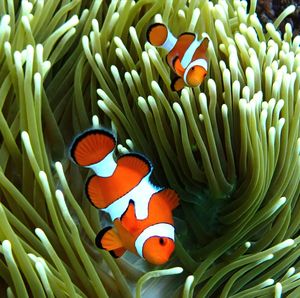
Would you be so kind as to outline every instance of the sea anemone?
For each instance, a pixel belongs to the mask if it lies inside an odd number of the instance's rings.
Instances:
[[[167,297],[213,297],[300,296],[299,248],[300,208],[300,36],[293,36],[292,25],[286,24],[284,34],[277,31],[281,21],[296,9],[293,5],[286,8],[273,24],[269,23],[263,28],[256,14],[256,1],[225,0],[131,1],[84,1],[4,0],[0,5],[0,108],[1,148],[0,153],[0,293],[9,297],[66,297],[132,297],[135,292],[137,297]],[[91,125],[111,128],[118,137],[120,153],[135,150],[147,155],[153,162],[155,181],[159,184],[171,187],[179,193],[182,202],[175,212],[176,232],[176,251],[171,261],[163,266],[154,267],[129,254],[116,261],[106,252],[97,250],[94,239],[106,217],[90,204],[84,194],[84,185],[89,172],[80,170],[69,161],[68,148],[74,136]],[[208,50],[209,66],[208,79],[198,88],[186,88],[179,94],[170,90],[171,75],[164,58],[167,53],[146,43],[146,29],[153,22],[164,22],[176,36],[185,31],[196,32],[199,37],[209,36],[210,41]]]

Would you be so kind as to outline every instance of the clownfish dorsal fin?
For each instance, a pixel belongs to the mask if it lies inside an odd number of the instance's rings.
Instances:
[[[171,210],[175,209],[179,204],[179,199],[178,194],[173,190],[168,188],[161,191],[161,195],[162,195],[164,199],[167,203]]]
[[[135,179],[138,175],[139,178],[142,178],[151,172],[152,172],[152,166],[150,162],[147,158],[140,154],[136,153],[128,153],[123,155],[119,158],[117,163],[118,167],[118,171],[122,171],[126,172],[126,177],[129,183],[131,179]]]
[[[183,76],[185,70],[182,65],[179,58],[177,57],[175,57],[173,61],[173,67],[177,75],[182,76]]]
[[[191,32],[185,32],[181,34],[178,37],[178,43],[179,43],[186,48],[188,48],[189,45],[195,40],[196,36],[197,35]]]
[[[121,240],[115,231],[109,226],[110,227],[103,228],[97,235],[95,240],[95,244],[101,249],[103,249],[109,252],[112,256],[117,258],[118,257],[122,256],[126,250],[124,248]]]
[[[173,91],[177,91],[177,92],[181,91],[184,87],[185,85],[184,80],[180,77],[176,77],[172,80],[171,84],[171,88]]]
[[[198,47],[202,50],[201,51],[205,53],[207,50],[209,42],[209,40],[206,36],[202,41],[200,46]]]
[[[106,177],[111,175],[115,169],[116,164],[113,158],[113,152],[116,145],[116,141],[113,135],[109,132],[103,129],[92,129],[86,131],[78,136],[73,143],[71,147],[70,153],[72,158],[78,165],[93,169],[98,176]]]

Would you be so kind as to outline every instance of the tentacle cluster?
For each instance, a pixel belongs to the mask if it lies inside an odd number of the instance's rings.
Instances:
[[[0,289],[10,296],[71,296],[132,297],[129,281],[137,281],[136,294],[140,296],[145,281],[152,277],[171,275],[176,282],[167,286],[161,283],[144,286],[145,294],[164,286],[161,292],[186,297],[196,296],[247,297],[267,295],[299,297],[299,269],[300,187],[300,36],[293,37],[292,27],[287,23],[283,34],[276,30],[283,19],[295,10],[294,6],[287,7],[274,23],[263,28],[255,13],[256,1],[249,1],[229,0],[156,1],[152,0],[128,1],[23,1],[17,5],[15,1],[5,0],[0,6],[0,129],[1,135],[0,158]],[[183,267],[186,275],[174,276],[183,271],[179,268],[149,272],[142,276],[142,271],[124,259],[117,262],[108,255],[94,250],[93,241],[100,224],[98,214],[83,197],[82,192],[86,173],[72,167],[67,158],[67,147],[76,132],[89,127],[93,114],[93,126],[113,127],[120,140],[119,151],[138,150],[150,157],[156,165],[156,179],[178,191],[181,197],[181,206],[176,214],[178,222],[176,256],[172,262]],[[179,94],[170,91],[170,71],[164,59],[166,53],[147,44],[145,35],[148,25],[153,21],[166,23],[175,35],[188,30],[209,37],[209,77],[200,88],[186,88]]]

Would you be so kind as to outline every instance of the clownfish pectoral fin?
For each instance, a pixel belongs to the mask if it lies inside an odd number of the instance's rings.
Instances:
[[[78,165],[87,167],[94,164],[98,163],[106,157],[110,153],[114,150],[116,143],[114,136],[109,132],[105,130],[99,129],[92,129],[86,131],[78,136],[73,143],[71,147],[70,153],[72,158]]]
[[[103,249],[109,252],[112,256],[116,258],[122,256],[126,250],[123,246],[123,245],[119,237],[116,232],[111,228],[113,227],[107,227],[103,229],[97,234],[95,241],[95,244],[101,249]]]
[[[183,76],[185,70],[182,65],[179,58],[178,57],[174,57],[176,58],[173,61],[173,68],[175,71],[177,75],[182,76]]]
[[[185,85],[184,80],[180,77],[175,77],[172,82],[171,84],[171,88],[173,91],[177,91],[177,92],[181,91],[184,87]]]
[[[168,35],[168,30],[166,26],[166,25],[160,23],[156,23],[151,25],[150,25],[147,31],[147,34],[146,34],[148,42],[152,45],[157,46],[161,46],[166,42]]]
[[[122,225],[129,233],[134,234],[140,227],[140,221],[137,221],[136,218],[135,211],[135,207],[133,201],[130,201],[127,209],[121,217],[120,220]]]
[[[161,191],[161,195],[167,203],[171,210],[175,209],[179,204],[179,199],[178,194],[173,190],[168,188]]]

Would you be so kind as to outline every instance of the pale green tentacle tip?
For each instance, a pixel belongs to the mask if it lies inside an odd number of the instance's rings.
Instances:
[[[289,268],[284,277],[283,278],[283,279],[291,277],[296,271],[295,267],[290,267],[292,268]]]
[[[38,228],[35,229],[35,233],[39,238],[40,236],[43,237],[45,235],[42,229]]]
[[[32,154],[33,156],[33,152],[30,140],[29,133],[28,135],[27,131],[22,131],[21,134],[21,139],[28,153],[28,154]]]
[[[11,43],[9,41],[5,41],[4,46],[4,50],[6,57],[11,56]]]
[[[274,298],[281,298],[282,296],[282,284],[279,282],[277,282],[275,286],[275,294]]]
[[[61,208],[61,209],[65,209],[67,208],[65,204],[64,205],[65,201],[64,196],[62,191],[58,189],[55,191],[55,196],[59,204],[61,204],[61,202],[63,203],[65,208]]]
[[[182,296],[183,298],[187,298],[191,297],[192,291],[192,286],[194,281],[194,277],[193,275],[189,275],[186,279],[183,290],[183,294]]]
[[[183,272],[183,268],[181,267],[172,267],[174,268],[158,270],[148,272],[143,275],[138,281],[136,287],[136,298],[141,298],[141,295],[142,287],[146,281],[147,281],[152,278],[161,277],[159,276],[173,275],[180,274]]]
[[[79,23],[79,19],[77,15],[73,15],[64,25],[65,26],[69,29],[75,26]]]
[[[281,197],[274,205],[272,209],[273,213],[275,212],[285,204],[287,200],[286,197]],[[292,241],[294,240],[290,239],[288,239]],[[288,241],[287,239],[286,241]]]
[[[62,163],[61,165],[61,162],[57,161],[54,165],[56,170],[58,174],[63,174],[64,175]]]
[[[163,20],[161,14],[156,14],[154,17],[154,22],[157,23],[163,23]]]
[[[275,281],[273,280],[275,279],[270,279],[272,278],[268,279],[263,282],[259,285],[259,288],[263,288],[273,285]]]
[[[99,118],[97,115],[93,115],[92,118],[92,127],[95,128],[99,128],[100,127],[100,123]]]
[[[92,25],[93,31],[99,31],[99,23],[97,19],[93,19],[92,21]]]
[[[27,255],[35,264],[37,261],[38,257],[37,257],[33,254],[32,253],[28,253]]]
[[[258,263],[260,263],[268,261],[274,258],[274,254],[270,253],[272,254],[269,254],[260,260],[259,261]]]
[[[228,108],[226,104],[223,104],[221,108],[222,112],[223,115],[224,113],[224,116],[227,116],[228,112]]]
[[[89,48],[89,39],[87,35],[83,35],[82,38],[82,44],[84,49]]]
[[[66,222],[70,228],[72,228],[74,223],[72,219],[66,204],[64,195],[62,191],[60,190],[56,190],[55,192],[55,196],[59,206],[62,214]]]
[[[120,144],[118,144],[117,147],[118,152],[123,155],[124,154],[130,153],[129,152],[129,150],[127,148]]]
[[[248,241],[244,243],[245,247],[245,248],[249,249],[251,246],[251,242]]]
[[[40,239],[43,244],[46,242],[48,242],[47,236],[46,235],[44,231],[40,228],[37,228],[33,231],[35,231],[35,233],[39,239]]]
[[[27,16],[22,16],[21,19],[22,25],[23,23],[24,28],[28,29],[29,31],[31,30],[30,25],[29,18],[31,17]]]
[[[23,3],[21,4],[24,12],[29,13],[31,12],[33,7],[33,3],[29,2],[26,0],[21,2]]]
[[[280,250],[284,249],[285,248],[293,246],[295,243],[296,242],[292,239],[288,239],[284,241],[277,245],[277,249]]]
[[[9,240],[4,240],[2,243],[3,253],[4,251],[11,252],[11,244]]]
[[[27,132],[26,131],[22,131],[21,134],[21,138],[24,143],[27,142],[29,142],[29,136]]]
[[[7,295],[8,298],[15,298],[16,297],[13,292],[11,288],[12,287],[8,287],[6,291]]]
[[[47,184],[48,186],[48,180],[47,175],[44,171],[40,171],[39,174],[40,182],[41,180],[42,184],[46,186]]]
[[[4,15],[1,19],[1,27],[7,25],[5,26],[9,25],[10,21],[10,15]]]

